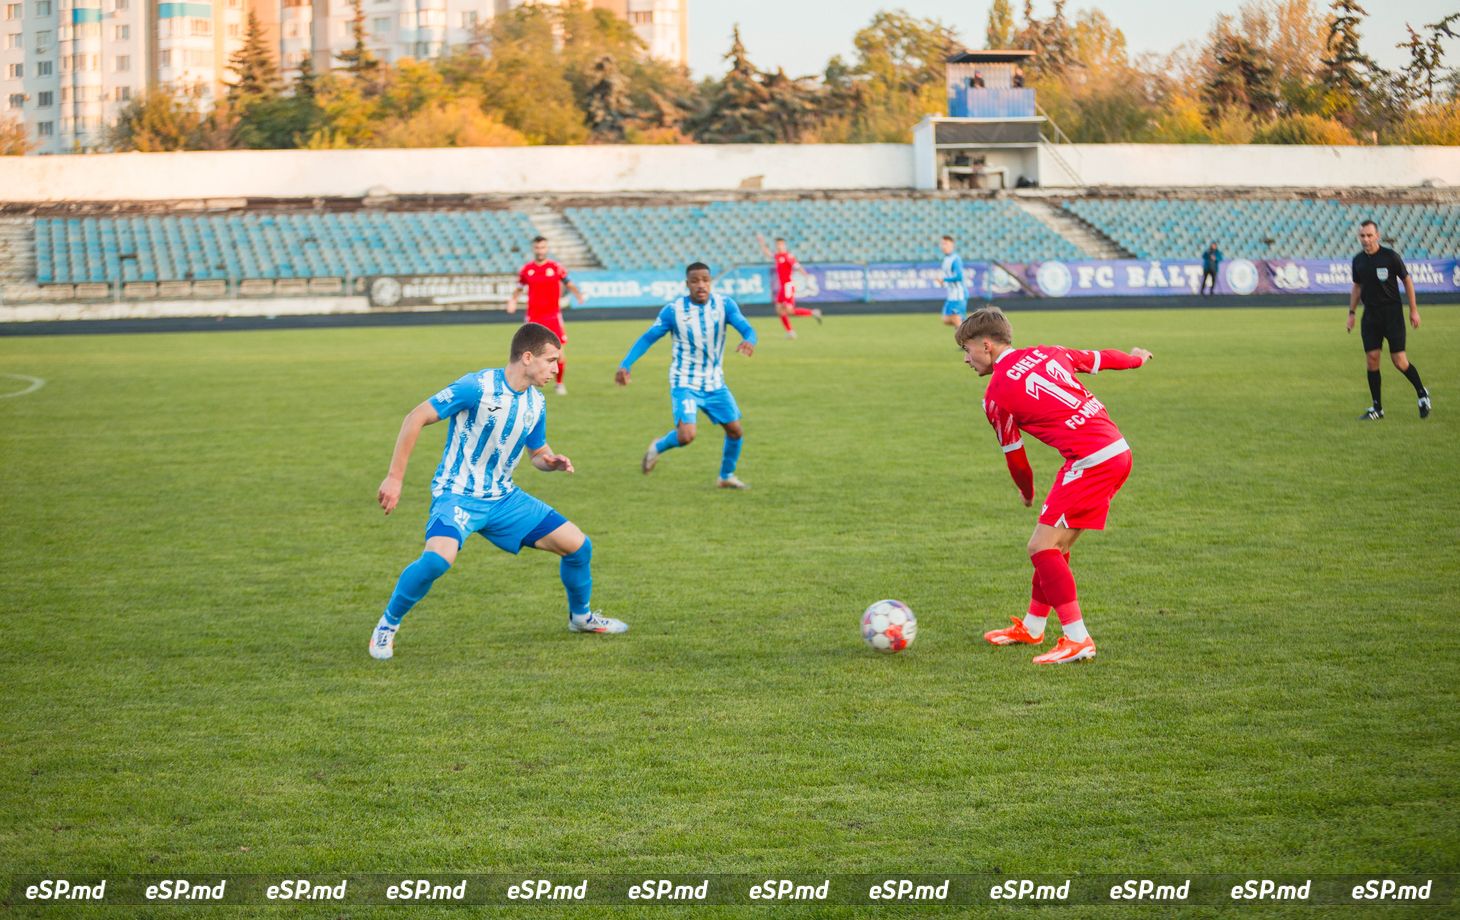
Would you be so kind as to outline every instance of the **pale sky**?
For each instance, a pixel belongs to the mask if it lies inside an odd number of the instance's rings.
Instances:
[[[820,73],[833,53],[853,57],[852,36],[881,9],[903,9],[917,16],[937,18],[954,26],[968,47],[982,48],[990,0],[689,0],[689,53],[691,70],[696,78],[723,74],[732,27],[738,22],[752,61],[761,69],[772,70],[779,66],[794,76]],[[1203,38],[1219,13],[1234,13],[1244,4],[1239,0],[1069,0],[1067,14],[1098,6],[1126,36],[1131,53],[1168,52],[1182,43]],[[1361,28],[1362,49],[1385,68],[1394,69],[1407,59],[1407,53],[1393,47],[1406,37],[1405,21],[1419,28],[1460,9],[1460,0],[1362,0],[1361,4],[1369,13]],[[1052,0],[1035,0],[1036,16],[1047,16],[1053,8]],[[1447,64],[1460,67],[1460,48],[1451,42]],[[1015,15],[1021,15],[1024,0],[1012,0]],[[1315,6],[1326,10],[1329,0],[1315,0]]]

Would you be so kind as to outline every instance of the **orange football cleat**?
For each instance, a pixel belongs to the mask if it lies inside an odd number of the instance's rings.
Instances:
[[[1092,639],[1087,639],[1081,642],[1076,642],[1063,635],[1053,650],[1033,658],[1033,664],[1064,664],[1093,658],[1097,652]]]
[[[989,631],[984,634],[984,639],[991,644],[1001,646],[1016,644],[1039,644],[1043,642],[1043,636],[1034,636],[1029,633],[1020,618],[1010,617],[1013,626]]]

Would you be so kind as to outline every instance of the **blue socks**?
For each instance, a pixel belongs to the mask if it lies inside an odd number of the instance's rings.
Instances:
[[[567,593],[570,615],[582,615],[589,612],[592,583],[590,564],[592,556],[592,544],[590,539],[585,536],[583,545],[575,552],[562,556],[560,562],[560,576]]]
[[[434,581],[449,570],[450,564],[441,555],[428,550],[402,571],[394,591],[387,604],[384,617],[391,626],[398,626],[405,615],[426,595]]]
[[[678,434],[677,429],[671,429],[668,433],[655,442],[655,448],[658,452],[662,453],[680,446],[678,439]]]
[[[724,442],[720,475],[720,479],[726,479],[734,474],[743,445],[743,438],[732,438],[727,435]]]

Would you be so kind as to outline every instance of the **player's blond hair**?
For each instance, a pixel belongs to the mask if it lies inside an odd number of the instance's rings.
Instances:
[[[961,349],[966,342],[982,338],[987,338],[1006,345],[1012,344],[1012,327],[1006,315],[998,307],[987,307],[971,312],[955,331],[955,341]]]

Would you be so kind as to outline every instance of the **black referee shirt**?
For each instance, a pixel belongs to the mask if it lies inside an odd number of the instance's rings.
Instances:
[[[1400,279],[1407,277],[1407,270],[1401,257],[1395,250],[1382,246],[1372,255],[1361,251],[1352,259],[1352,280],[1361,286],[1361,300],[1366,308],[1401,306],[1400,291]]]

